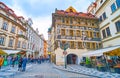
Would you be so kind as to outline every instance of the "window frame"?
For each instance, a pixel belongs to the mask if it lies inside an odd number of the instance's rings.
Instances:
[[[107,18],[106,13],[105,11],[102,15],[104,20]]]
[[[6,21],[4,21],[2,27],[2,29],[7,31],[8,29],[8,22]]]
[[[102,32],[103,39],[107,37],[105,29],[103,29]]]
[[[107,26],[106,31],[107,37],[110,36],[111,36],[110,28],[108,27]]]
[[[112,14],[113,13],[117,10],[117,8],[115,4],[114,2],[110,7],[111,7]]]
[[[2,36],[0,36],[0,45],[4,46],[5,43],[5,37]],[[1,41],[1,40],[3,40]],[[2,38],[2,39],[1,39]]]
[[[14,26],[12,26],[11,31],[11,33],[15,33],[16,27]],[[14,32],[13,30],[14,27]]]
[[[115,22],[116,29],[117,33],[120,32],[120,20],[119,20]]]
[[[116,0],[117,9],[118,8],[120,8],[120,0]]]
[[[18,41],[17,46],[17,48],[20,48],[21,46],[21,41]]]
[[[8,47],[9,45],[9,47],[13,47],[14,41],[14,39],[10,38],[9,41]],[[11,41],[12,41],[12,42],[11,43]]]

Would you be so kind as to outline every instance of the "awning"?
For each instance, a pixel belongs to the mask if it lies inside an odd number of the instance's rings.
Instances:
[[[1,49],[0,50],[0,55],[6,55],[7,53]]]
[[[93,51],[85,52],[87,53],[82,54],[82,56],[100,56],[104,54],[102,53],[108,52],[113,50],[118,49],[120,48],[120,44],[119,46],[114,46],[110,47],[97,50]]]
[[[21,50],[2,50],[4,51],[8,54],[15,54],[19,52],[21,52]]]
[[[120,56],[120,48],[117,48],[117,49],[106,52],[103,54],[110,56]]]

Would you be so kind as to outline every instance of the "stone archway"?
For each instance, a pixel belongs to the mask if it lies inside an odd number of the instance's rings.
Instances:
[[[78,56],[74,54],[68,54],[67,57],[67,64],[79,64],[77,63],[78,61]]]

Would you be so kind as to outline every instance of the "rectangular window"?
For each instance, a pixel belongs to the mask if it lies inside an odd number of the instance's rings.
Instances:
[[[22,41],[18,41],[17,48],[20,48],[21,42]]]
[[[66,22],[65,21],[64,17],[63,19],[62,17],[62,23]]]
[[[106,35],[105,30],[102,30],[103,39],[104,38],[106,38]]]
[[[4,37],[0,37],[0,45],[4,45],[5,39]]]
[[[8,24],[9,23],[5,22],[4,21],[2,29],[4,30],[8,30]]]
[[[74,23],[73,22],[72,18],[70,18],[70,24]]]
[[[18,33],[19,35],[23,35],[23,33],[20,29]]]
[[[95,31],[94,34],[95,39],[97,36]]]
[[[13,33],[15,33],[15,27],[13,25],[11,31]]]
[[[111,6],[111,9],[112,13],[116,11],[116,7],[114,2]]]
[[[120,0],[116,0],[117,7],[120,8]]]
[[[104,11],[103,15],[104,21],[106,18],[106,13]]]
[[[9,47],[13,47],[13,39],[10,39],[9,42]]]
[[[106,29],[107,36],[111,36],[110,30],[108,26]]]
[[[26,47],[26,43],[24,41],[22,44],[22,48],[25,49]]]
[[[118,22],[115,22],[117,32],[120,32],[120,21],[116,21]]]

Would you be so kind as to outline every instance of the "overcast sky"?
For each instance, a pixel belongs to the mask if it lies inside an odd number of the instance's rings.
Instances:
[[[51,25],[52,21],[52,13],[56,12],[55,11],[55,7],[56,8],[59,10],[66,10],[69,6],[73,6],[78,12],[86,12],[87,8],[91,3],[91,2],[95,0],[0,0],[1,1],[11,8],[12,9],[13,9],[17,16],[21,16],[25,17],[25,19],[29,18],[30,17],[33,21],[33,27],[34,29],[38,28],[39,29],[39,33],[44,35],[45,39],[48,39],[48,37],[47,33],[48,29]]]

